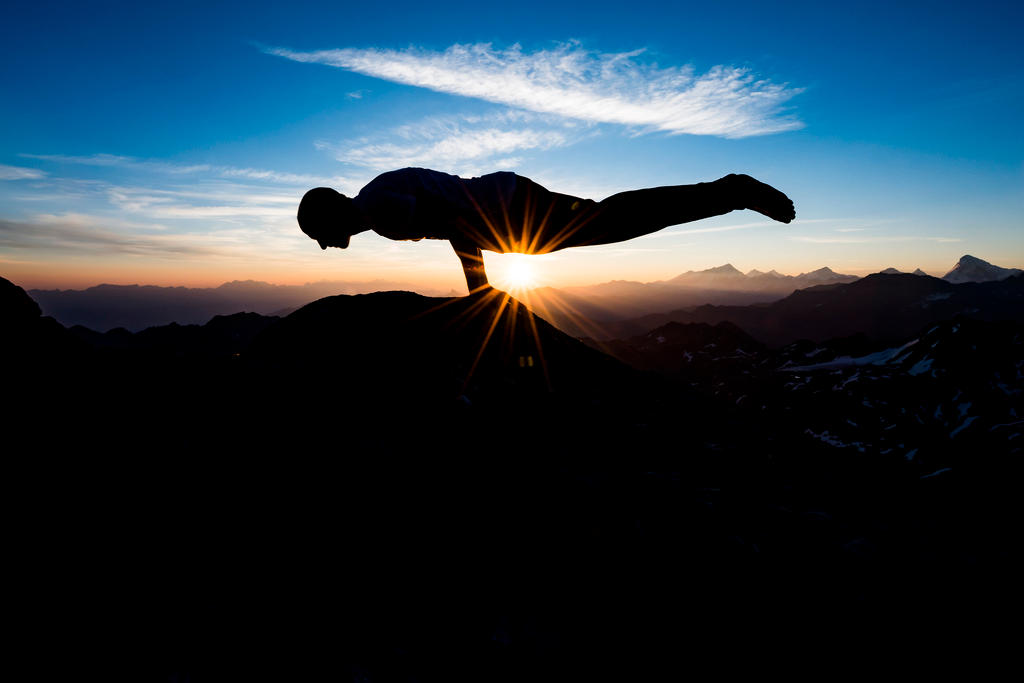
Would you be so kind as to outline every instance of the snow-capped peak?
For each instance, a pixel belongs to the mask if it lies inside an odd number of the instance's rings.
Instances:
[[[983,282],[1001,280],[1011,276],[1019,274],[1024,271],[1016,268],[1005,268],[994,265],[971,255],[964,255],[952,269],[942,279],[955,284],[970,282]]]

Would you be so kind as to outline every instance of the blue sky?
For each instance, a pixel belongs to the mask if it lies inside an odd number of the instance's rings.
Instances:
[[[204,285],[249,278],[285,283],[383,278],[443,289],[462,286],[459,265],[445,243],[393,243],[373,235],[357,235],[349,250],[323,252],[297,230],[293,211],[305,188],[327,184],[351,195],[381,171],[413,164],[466,175],[513,169],[555,190],[599,199],[620,190],[712,180],[730,172],[746,172],[778,187],[795,199],[798,219],[787,227],[747,211],[669,229],[625,244],[565,251],[531,259],[543,284],[581,284],[614,279],[655,280],[732,261],[739,268],[795,273],[824,266],[858,275],[890,266],[942,274],[965,252],[1004,266],[1024,266],[1024,143],[1018,127],[1024,105],[1024,54],[1019,33],[1024,17],[1020,3],[866,3],[840,8],[827,3],[717,3],[704,8],[667,3],[364,3],[35,3],[5,9],[0,68],[0,274],[26,286],[78,287],[103,282]],[[486,255],[494,281],[509,257]]]

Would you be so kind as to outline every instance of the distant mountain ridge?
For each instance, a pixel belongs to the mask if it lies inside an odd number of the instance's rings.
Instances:
[[[415,290],[434,296],[457,293],[424,290],[405,283],[381,280],[353,282],[320,282],[301,285],[276,285],[254,280],[235,281],[208,288],[164,287],[148,285],[100,285],[83,290],[29,290],[29,295],[39,304],[43,312],[68,327],[79,325],[99,331],[121,328],[134,331],[175,322],[182,325],[203,324],[215,316],[247,311],[267,315],[284,315],[308,303],[327,296],[389,290]],[[601,337],[595,326],[673,312],[704,305],[739,306],[770,303],[809,287],[856,282],[859,277],[835,272],[827,267],[796,275],[783,275],[774,270],[742,272],[730,263],[715,267],[682,273],[668,280],[649,282],[613,281],[587,286],[534,289],[526,299],[530,308],[568,334]],[[951,283],[999,281],[1022,272],[1019,268],[1003,268],[966,254],[942,279]],[[882,273],[899,274],[895,268],[886,268]],[[926,276],[919,268],[912,274]]]
[[[535,290],[528,304],[539,314],[570,334],[598,339],[622,338],[641,333],[671,321],[688,321],[698,307],[734,307],[766,305],[798,292],[820,287],[854,283],[862,280],[856,276],[837,273],[827,267],[794,276],[780,274],[774,270],[767,272],[752,270],[745,274],[728,262],[721,266],[699,271],[688,271],[669,280],[647,283],[615,281],[587,287]],[[995,266],[966,254],[942,280],[954,284],[999,281],[1020,273],[1020,269]],[[879,273],[887,276],[908,275],[890,266]],[[910,275],[938,280],[917,267]]]
[[[665,282],[685,286],[701,286],[718,289],[735,289],[747,291],[778,291],[786,293],[795,289],[822,284],[828,284],[836,282],[852,282],[859,277],[837,273],[826,267],[794,276],[781,274],[774,270],[764,273],[753,269],[745,274],[736,268],[730,263],[700,271],[688,271]]]
[[[117,285],[103,284],[82,290],[29,290],[28,294],[41,306],[44,315],[53,317],[68,328],[78,325],[100,332],[122,327],[133,332],[173,322],[183,325],[204,324],[216,315],[229,315],[240,312],[252,312],[264,315],[277,315],[323,297],[341,294],[355,294],[383,290],[411,290],[412,286],[407,283],[379,280],[362,282],[330,281],[291,285],[276,285],[254,280],[236,280],[210,288],[165,287],[149,285]]]
[[[794,276],[781,274],[774,270],[767,272],[752,270],[745,274],[730,263],[699,271],[688,271],[668,280],[643,283],[617,280],[594,285],[559,288],[544,288],[533,290],[528,298],[528,305],[540,315],[568,333],[580,336],[601,336],[596,329],[605,323],[707,304],[720,305],[745,305],[775,301],[799,289],[820,285],[857,281],[857,276],[837,273],[827,267]]]
[[[999,281],[954,283],[928,276],[876,273],[851,283],[823,285],[795,291],[789,296],[769,304],[738,306],[708,305],[606,324],[595,339],[629,339],[671,322],[717,324],[724,321],[734,324],[760,342],[775,346],[788,344],[800,339],[820,340],[862,333],[877,341],[895,341],[913,334],[929,323],[964,315],[983,320],[1024,320],[1024,275],[1016,275]]]

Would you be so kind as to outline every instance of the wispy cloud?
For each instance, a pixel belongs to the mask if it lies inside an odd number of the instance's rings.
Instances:
[[[106,254],[111,252],[141,256],[178,257],[183,255],[200,256],[230,256],[229,250],[196,244],[195,240],[186,240],[177,235],[127,234],[96,227],[109,219],[76,214],[69,214],[61,216],[40,216],[36,221],[13,221],[0,219],[0,249],[31,249],[34,253],[55,252],[93,253]]]
[[[132,157],[102,153],[86,155],[44,154],[22,153],[20,157],[60,163],[107,167],[143,168],[165,172],[178,173],[192,173],[210,170],[210,166],[206,164],[199,164],[187,165],[161,161],[140,159]]]
[[[193,189],[172,189],[145,187],[109,186],[105,191],[109,202],[123,212],[157,221],[168,220],[227,220],[239,218],[254,218],[279,224],[290,224],[294,222],[299,193],[268,193],[252,186],[216,182],[202,184]]]
[[[194,219],[209,218],[254,217],[269,217],[287,219],[294,219],[296,212],[295,207],[273,207],[254,205],[236,205],[232,206],[171,206],[159,209],[163,215],[173,218],[190,218]]]
[[[652,248],[636,247],[632,246],[628,247],[613,247],[601,246],[593,247],[593,249],[598,250],[606,254],[634,254],[643,252],[646,253],[661,253],[673,251],[681,247],[693,246],[697,243],[690,243],[676,244],[671,246],[671,248]]]
[[[51,214],[37,214],[21,220],[0,218],[0,255],[34,254],[41,257],[52,254],[72,254],[76,259],[105,258],[112,254],[160,260],[189,260],[195,262],[210,258],[259,263],[307,263],[320,252],[309,248],[308,241],[290,226],[245,223],[233,225],[220,216],[207,220],[216,228],[196,231],[179,231],[162,225],[113,218],[109,215],[72,212]]]
[[[803,125],[784,110],[784,105],[801,90],[762,79],[746,69],[718,65],[698,76],[691,67],[663,67],[638,60],[643,50],[623,53],[601,53],[588,50],[573,42],[548,50],[525,53],[518,44],[501,51],[490,44],[454,45],[441,52],[412,48],[401,50],[349,48],[304,52],[279,47],[265,50],[269,53],[299,62],[326,64],[389,81],[489,101],[527,110],[591,122],[620,124],[646,130],[740,138],[797,129]]]
[[[791,240],[800,242],[816,244],[856,244],[889,243],[916,241],[931,241],[943,243],[953,243],[962,241],[962,238],[904,235],[881,235],[877,236],[841,237],[797,236],[790,236]]]
[[[254,182],[203,178],[183,180],[180,185],[168,185],[157,176],[152,184],[130,186],[102,181],[82,181],[59,177],[48,177],[36,182],[46,201],[47,212],[37,212],[40,202],[34,197],[8,197],[25,204],[9,203],[0,219],[5,222],[0,237],[0,253],[12,250],[102,255],[103,251],[157,258],[179,258],[183,255],[281,260],[302,242],[294,217],[301,192],[275,188]]]
[[[375,169],[391,169],[396,167],[421,165],[461,172],[485,166],[491,170],[511,167],[521,160],[514,155],[566,146],[577,136],[574,132],[564,127],[551,126],[536,120],[523,123],[523,118],[502,113],[485,116],[435,118],[393,129],[376,138],[364,138],[340,143],[316,142],[317,149],[329,151],[338,161]]]
[[[332,264],[342,264],[348,273],[364,277],[388,272],[429,278],[448,277],[452,255],[448,244],[401,245],[376,236],[359,235],[355,241],[357,247],[339,261],[336,254],[324,253],[300,231],[294,215],[303,189],[239,176],[226,178],[199,171],[187,178],[153,162],[152,173],[135,173],[136,165],[118,181],[48,175],[28,183],[26,192],[19,189],[4,194],[0,214],[0,261],[22,264],[37,263],[42,269],[72,263],[101,272],[105,264],[114,261],[143,268],[209,266],[210,273],[217,269],[244,269],[248,272],[328,272]],[[121,166],[141,160],[110,155],[79,158],[77,162]]]
[[[37,179],[45,177],[46,173],[38,169],[5,165],[0,164],[0,180],[12,180]]]
[[[328,177],[305,174],[297,174],[261,169],[214,166],[210,169],[220,176],[226,178],[241,178],[253,180],[264,180],[279,183],[306,186],[316,184],[322,185],[333,184],[339,184],[347,182],[346,178],[339,176]]]
[[[670,237],[681,235],[722,232],[761,227],[772,227],[775,223],[771,221],[758,221],[755,222],[713,227],[676,230],[665,230],[646,236],[655,238]]]
[[[106,167],[129,168],[176,175],[204,173],[224,178],[236,178],[266,181],[291,185],[340,184],[346,183],[348,179],[338,176],[329,177],[303,174],[296,174],[272,170],[205,164],[185,164],[107,154],[103,153],[83,156],[52,154],[35,154],[23,153],[21,157],[61,163]]]
[[[231,183],[217,183],[212,186],[208,184],[183,188],[167,188],[111,186],[104,189],[112,203],[125,210],[143,210],[154,205],[163,206],[179,201],[192,202],[196,200],[223,204],[242,203],[249,205],[278,205],[297,206],[298,198],[295,192],[271,193],[250,186]]]

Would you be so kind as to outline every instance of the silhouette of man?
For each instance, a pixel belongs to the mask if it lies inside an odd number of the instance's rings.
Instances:
[[[785,194],[748,176],[731,174],[712,182],[642,189],[615,194],[599,202],[552,192],[529,179],[510,172],[499,172],[469,179],[423,168],[407,168],[380,174],[351,199],[330,188],[315,188],[303,195],[297,217],[301,230],[325,249],[329,247],[348,248],[351,235],[370,230],[394,240],[444,239],[451,243],[462,264],[470,293],[489,287],[480,250],[508,253],[542,254],[570,247],[616,243],[649,234],[666,227],[719,215],[741,209],[751,209],[786,224],[795,218],[794,204]]]

